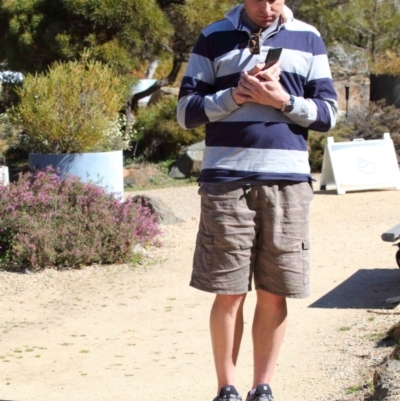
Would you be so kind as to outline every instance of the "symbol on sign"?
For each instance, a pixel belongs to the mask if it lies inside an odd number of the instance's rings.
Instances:
[[[362,171],[367,174],[371,174],[373,173],[375,169],[375,165],[374,163],[362,158],[361,158],[359,159],[358,160],[358,171]]]

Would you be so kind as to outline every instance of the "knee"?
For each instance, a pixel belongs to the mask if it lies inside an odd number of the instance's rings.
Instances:
[[[217,294],[215,300],[215,306],[222,308],[225,310],[229,311],[233,311],[238,310],[241,306],[242,308],[243,304],[246,294],[233,295],[219,294]]]
[[[286,298],[282,296],[276,295],[266,291],[262,290],[257,290],[257,302],[259,306],[263,306],[276,309],[286,309]]]

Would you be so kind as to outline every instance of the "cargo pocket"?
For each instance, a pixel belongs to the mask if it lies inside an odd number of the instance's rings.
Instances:
[[[309,257],[310,241],[306,240],[302,242],[302,251],[303,271],[303,284],[308,286],[309,282],[309,276],[310,272],[309,263]]]
[[[214,240],[213,236],[207,234],[201,231],[198,231],[196,239],[196,247],[194,255],[193,268],[193,273],[196,275],[210,275],[212,271],[213,265],[214,244]]]

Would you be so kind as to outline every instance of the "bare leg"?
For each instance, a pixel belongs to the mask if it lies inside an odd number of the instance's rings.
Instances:
[[[286,326],[287,309],[286,304],[286,298],[272,294],[262,290],[257,290],[257,303],[254,316],[252,332],[253,336],[254,362],[254,380],[252,388],[256,388],[259,383],[270,383],[272,377],[276,366],[279,353],[285,332]]]
[[[210,328],[213,351],[215,365],[218,383],[218,391],[223,386],[235,384],[235,369],[239,351],[243,330],[243,305],[247,294],[233,295],[223,295],[217,294],[210,315]]]

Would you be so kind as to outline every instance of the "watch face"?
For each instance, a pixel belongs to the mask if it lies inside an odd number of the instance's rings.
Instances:
[[[294,106],[294,105],[290,103],[285,105],[284,113],[289,113],[293,110]]]
[[[289,113],[293,110],[294,106],[294,103],[295,99],[291,94],[289,102],[286,104],[283,110],[283,113]]]

